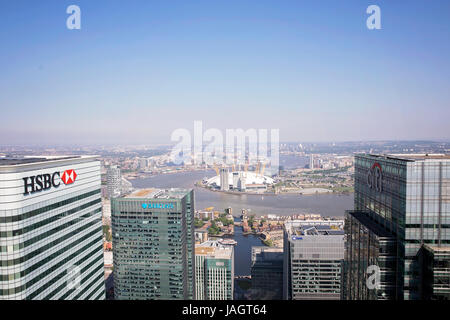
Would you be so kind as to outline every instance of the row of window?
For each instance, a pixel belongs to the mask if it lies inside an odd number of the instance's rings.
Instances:
[[[66,223],[56,227],[24,242],[15,244],[10,246],[6,245],[7,246],[0,246],[0,252],[9,252],[8,247],[12,247],[13,251],[17,251],[29,246],[33,245],[40,241],[49,237],[69,227],[78,223],[83,220],[93,216],[101,212],[101,207],[95,210],[87,213],[81,216]]]
[[[52,248],[83,231],[92,226],[100,222],[96,219],[79,228],[70,232],[59,238],[47,244],[28,254],[24,256],[18,258],[7,260],[0,260],[0,267],[4,267],[11,266],[23,263],[44,252],[47,250]],[[96,233],[100,230],[95,230]]]
[[[58,220],[58,219],[66,217],[77,212],[85,209],[101,202],[100,198],[94,200],[72,209],[68,210],[56,215],[33,224],[16,230],[0,231],[0,238],[4,238],[18,236],[34,230]]]
[[[68,278],[63,283],[50,293],[40,300],[46,300],[50,299],[58,293],[65,287],[68,287],[68,280],[70,280],[68,277],[67,271],[63,271],[58,275],[56,276],[50,281],[27,297],[27,299],[32,299],[56,282],[64,277]],[[90,268],[96,264],[98,264],[96,270],[103,266],[103,255],[101,254],[96,258],[86,265],[80,272],[81,275]],[[94,254],[102,251],[98,247],[94,250],[85,256],[88,257],[94,255]],[[68,290],[60,299],[64,299],[73,292],[76,288],[72,290]],[[94,274],[91,272],[88,276],[83,279],[88,279]],[[85,280],[80,282],[80,285],[87,281]],[[79,260],[77,264],[80,264]]]
[[[77,196],[61,201],[54,203],[50,205],[39,208],[19,215],[14,216],[0,217],[0,223],[8,223],[21,221],[35,216],[57,208],[64,206],[69,204],[86,198],[96,194],[100,194],[102,190],[99,189]]]
[[[0,290],[0,295],[10,295],[19,293],[25,290],[44,278],[65,264],[79,255],[86,250],[90,248],[97,243],[101,241],[102,237],[98,237],[74,253],[67,257],[62,260],[50,268],[41,273],[37,276],[31,280],[24,284],[15,288],[6,289]],[[14,278],[17,279],[17,276],[22,277],[28,274],[44,265],[55,258],[68,250],[76,244],[76,242],[85,240],[94,235],[97,231],[92,232],[84,237],[86,239],[80,239],[49,256],[45,259],[40,261],[36,264],[25,270],[21,272],[14,274]],[[30,295],[30,299],[36,296],[45,290],[49,286],[54,283],[57,279],[66,274],[66,271],[63,271],[62,273],[54,278],[45,285],[41,287]],[[6,281],[11,280],[11,275],[2,275],[2,281]],[[101,251],[103,248],[97,248],[90,253],[90,254]]]

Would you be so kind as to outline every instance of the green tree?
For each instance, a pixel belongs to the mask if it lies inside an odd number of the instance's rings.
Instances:
[[[208,234],[212,235],[216,235],[220,233],[220,228],[216,225],[214,221],[213,221],[211,225],[208,230]]]
[[[195,228],[199,228],[203,227],[204,223],[201,219],[195,218],[194,220],[194,224]]]
[[[107,225],[103,225],[103,234],[107,242],[108,240],[108,242],[112,241],[112,237],[110,231],[110,227]]]

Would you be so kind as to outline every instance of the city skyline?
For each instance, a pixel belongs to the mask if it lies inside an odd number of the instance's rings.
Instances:
[[[81,9],[81,30],[66,29],[67,8],[73,1],[44,2],[39,5],[16,1],[2,4],[0,38],[3,44],[0,59],[2,93],[0,99],[3,111],[0,121],[0,145],[28,144],[170,144],[170,134],[177,128],[192,130],[194,120],[202,120],[207,128],[280,129],[280,141],[300,141],[423,140],[445,140],[450,138],[448,77],[450,45],[442,39],[449,38],[450,30],[446,23],[450,5],[447,1],[395,3],[384,1],[351,1],[343,3],[324,1],[319,3],[287,1],[280,4],[273,1],[247,2],[174,2],[170,4],[139,1],[125,5],[117,1],[75,2]],[[381,8],[381,30],[368,30],[366,8],[373,3]]]
[[[160,300],[149,305],[152,314],[161,310],[168,318],[278,316],[289,310],[306,310],[294,301],[319,301],[335,315],[340,309],[326,306],[328,300],[348,300],[450,300],[450,6],[449,0],[317,0],[218,0],[214,1],[100,0],[0,1],[0,300]],[[276,308],[274,300],[292,300]],[[102,311],[115,310],[111,304]]]

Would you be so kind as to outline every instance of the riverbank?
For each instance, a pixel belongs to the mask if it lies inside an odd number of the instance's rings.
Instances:
[[[349,210],[353,208],[353,194],[340,194],[336,193],[304,195],[296,194],[276,194],[276,196],[266,196],[259,194],[259,196],[243,194],[232,194],[220,192],[212,192],[204,188],[195,186],[195,182],[199,181],[205,177],[214,174],[214,171],[199,171],[195,172],[188,172],[156,175],[149,178],[130,180],[134,188],[194,188],[195,205],[195,209],[200,209],[212,207],[217,211],[222,211],[228,208],[232,208],[232,214],[236,217],[240,217],[243,208],[249,214],[258,216],[272,214],[280,215],[284,216],[296,214],[319,214],[324,217],[331,216],[344,216],[345,210]]]
[[[293,192],[295,191],[289,192],[277,192],[279,193],[271,192],[254,192],[240,191],[224,190],[214,189],[209,187],[201,182],[197,181],[194,185],[197,187],[202,188],[209,191],[233,195],[239,195],[263,196],[292,195],[302,195],[306,196],[313,195],[322,195],[327,194],[344,195],[348,195],[353,194],[353,192],[343,191],[336,191],[331,189],[319,188],[311,188],[299,189],[299,191]]]

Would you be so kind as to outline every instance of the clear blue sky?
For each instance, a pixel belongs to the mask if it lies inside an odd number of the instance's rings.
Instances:
[[[450,4],[449,0],[331,1],[268,1],[262,0],[190,1],[47,0],[43,1],[1,0],[0,5],[0,144],[46,143],[165,143],[170,141],[170,133],[177,128],[193,129],[193,120],[202,120],[205,128],[279,128],[282,141],[325,141],[399,139],[450,139]],[[81,7],[81,30],[68,30],[66,9],[71,3]],[[381,30],[368,30],[366,9],[372,3],[381,7]]]

